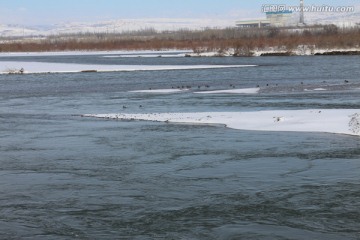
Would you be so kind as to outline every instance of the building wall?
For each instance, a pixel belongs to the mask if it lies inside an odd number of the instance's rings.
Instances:
[[[296,25],[293,18],[294,16],[292,12],[286,11],[284,12],[270,12],[266,13],[266,21],[265,19],[261,20],[256,20],[240,21],[236,22],[236,25],[241,28],[255,28],[270,27],[285,27],[292,26]]]
[[[269,13],[266,15],[268,20],[270,21],[270,25],[274,27],[283,27],[291,25],[292,19],[292,14],[290,13]]]
[[[261,28],[269,26],[270,24],[268,20],[253,20],[251,21],[240,21],[236,22],[236,25],[241,28]]]

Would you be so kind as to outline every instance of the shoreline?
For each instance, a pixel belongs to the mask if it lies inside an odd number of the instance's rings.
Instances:
[[[210,112],[178,113],[156,113],[134,114],[117,113],[107,114],[84,114],[79,116],[83,117],[118,120],[135,121],[146,121],[170,123],[189,124],[217,124],[224,125],[229,128],[240,130],[261,131],[288,132],[316,132],[323,133],[342,134],[354,136],[360,136],[360,109],[308,109],[304,110],[281,110],[265,111],[243,112]]]
[[[110,55],[111,58],[114,55],[127,56],[135,54],[138,55],[156,54],[156,56],[173,53],[174,54],[182,54],[191,53],[194,51],[183,49],[185,50],[173,49],[164,49],[162,50],[136,50],[132,51],[128,50],[111,50],[107,51],[91,50],[75,50],[57,51],[31,52],[33,51],[25,52],[27,51],[21,52],[0,52],[0,57],[18,57],[29,56],[33,57],[40,56],[65,56],[98,55]]]
[[[258,65],[107,65],[85,64],[56,63],[44,62],[31,62],[9,61],[0,61],[0,74],[17,74],[21,75],[26,74],[37,74],[60,73],[83,73],[106,72],[121,72],[144,71],[156,71],[179,70],[207,69],[232,68],[238,68],[255,67]]]
[[[239,54],[233,49],[229,49],[226,51],[221,51],[190,53],[186,54],[185,57],[280,57],[303,56],[360,56],[360,48],[350,48],[346,49],[342,48],[318,49],[308,46],[302,46],[295,49],[289,50],[284,47],[280,48],[257,49],[251,50],[246,53]]]
[[[299,46],[297,49],[289,50],[282,48],[274,48],[270,47],[267,49],[254,49],[245,54],[238,54],[235,49],[220,50],[216,51],[205,51],[195,52],[190,49],[169,49],[153,50],[149,49],[139,50],[111,50],[107,51],[91,50],[77,50],[55,51],[33,52],[0,52],[0,58],[19,57],[56,56],[78,56],[105,55],[102,57],[111,58],[147,57],[226,57],[271,57],[275,56],[279,57],[300,56],[356,56],[360,55],[360,48],[351,48],[345,49],[343,48],[317,49],[310,46]]]

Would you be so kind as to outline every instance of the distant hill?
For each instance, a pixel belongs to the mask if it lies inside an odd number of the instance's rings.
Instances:
[[[32,26],[10,25],[0,25],[0,35],[4,37],[17,37],[38,36],[42,36],[77,33],[117,33],[150,29],[160,31],[173,31],[181,29],[198,30],[209,28],[218,28],[235,27],[235,21],[241,19],[226,19],[228,20],[220,19],[160,19],[126,19],[89,23],[82,22],[65,23],[48,26]],[[318,13],[305,13],[305,19],[308,24],[334,24],[340,27],[348,27],[360,24],[360,5],[355,7],[355,12],[345,13],[328,13],[324,12]]]
[[[354,12],[340,13],[332,12],[310,13],[306,13],[305,17],[307,22],[311,24],[334,24],[340,27],[349,27],[353,26],[358,25],[360,24],[360,5],[357,5]]]
[[[80,23],[76,22],[72,23],[66,23],[49,26],[30,26],[32,27],[16,25],[0,25],[0,35],[8,37],[16,37],[36,35],[38,36],[42,35],[46,36],[51,35],[77,33],[117,33],[142,30],[150,29],[160,31],[173,31],[181,29],[200,30],[206,28],[219,28],[234,27],[235,20],[196,19],[122,19],[120,20],[109,21],[90,23]]]

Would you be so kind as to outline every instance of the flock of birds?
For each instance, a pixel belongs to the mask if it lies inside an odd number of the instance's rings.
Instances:
[[[172,86],[171,89],[184,89],[184,90],[188,89],[192,89],[193,87],[189,85],[182,85],[180,86],[175,86],[177,87]],[[204,85],[199,85],[198,84],[197,89],[206,88],[206,89],[210,88],[210,85],[206,85],[208,84]],[[237,87],[233,84],[230,84],[229,87],[234,89]],[[351,82],[348,80],[344,80],[345,85]],[[123,109],[127,109],[128,107],[124,105],[123,104]],[[256,85],[256,88],[260,88],[260,84]],[[139,108],[143,108],[143,105],[139,105]],[[266,87],[268,87],[271,85],[267,84],[266,83]],[[304,82],[299,83],[302,85],[304,85]],[[279,84],[275,84],[276,88],[278,85]],[[154,90],[151,88],[149,88],[149,90]],[[323,83],[326,83],[326,81],[323,81]]]

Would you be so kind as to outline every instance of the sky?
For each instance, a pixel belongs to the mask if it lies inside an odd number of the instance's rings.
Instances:
[[[94,22],[121,19],[173,18],[212,19],[242,19],[257,18],[262,16],[261,7],[264,4],[277,4],[298,5],[299,0],[0,0],[0,24],[41,25],[50,25],[71,22]],[[306,5],[316,5],[351,6],[359,4],[359,0],[304,0]]]

